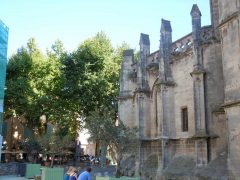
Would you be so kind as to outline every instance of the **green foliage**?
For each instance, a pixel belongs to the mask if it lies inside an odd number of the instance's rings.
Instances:
[[[40,152],[40,146],[38,142],[35,138],[25,138],[27,139],[22,139],[18,141],[20,149],[28,153],[27,156],[28,154],[28,160],[31,161],[36,162],[37,160],[38,153]],[[33,158],[35,159],[32,159]]]
[[[57,58],[54,54],[49,54],[47,57],[43,55],[37,47],[34,39],[30,39],[28,43],[26,48],[23,47],[19,49],[17,54],[13,55],[9,60],[7,67],[7,77],[6,83],[7,89],[5,98],[5,102],[7,109],[5,114],[6,118],[10,116],[13,109],[18,117],[24,115],[26,122],[22,122],[33,129],[36,125],[37,127],[40,125],[39,118],[42,115],[46,115],[54,120],[56,115],[52,112],[52,108],[59,104],[58,100],[61,89],[63,83],[61,77],[61,64]]]
[[[107,146],[108,146],[110,152],[115,160],[120,164],[120,162],[124,154],[127,153],[136,151],[136,147],[137,147],[139,142],[137,136],[138,129],[136,128],[130,128],[126,126],[120,121],[116,127],[116,124],[115,119],[113,119],[114,112],[113,112],[106,110],[101,113],[100,113],[96,111],[91,112],[89,116],[87,118],[87,122],[85,126],[85,128],[89,130],[90,136],[89,141],[98,142]]]
[[[104,106],[110,104],[105,102],[106,100],[106,95],[109,91],[109,83],[105,76],[105,70],[108,62],[112,57],[113,49],[109,40],[104,33],[98,33],[96,36],[83,42],[78,49],[65,59],[64,64],[65,75],[66,84],[65,88],[68,92],[68,98],[77,100],[81,107],[81,111],[83,116],[87,115],[89,111],[96,108],[100,109]]]
[[[72,137],[67,135],[67,136],[62,137],[54,133],[55,134],[48,135],[50,134],[46,134],[37,138],[37,141],[40,147],[40,153],[41,153],[46,156],[47,155],[51,156],[52,161],[51,163],[51,167],[53,167],[53,161],[55,156],[57,155],[59,155],[57,156],[66,154],[69,150],[69,149],[74,147],[74,142],[72,139]]]
[[[50,122],[62,130],[58,132],[61,137],[67,134],[75,136],[82,123],[83,119],[87,121],[91,111],[96,110],[100,115],[106,110],[112,112],[112,119],[116,118],[117,110],[117,99],[119,88],[119,73],[123,50],[127,49],[128,45],[124,43],[119,47],[115,49],[112,47],[110,39],[101,31],[93,37],[84,41],[77,49],[71,53],[67,53],[64,49],[62,42],[58,40],[52,45],[52,49],[47,51],[46,56],[40,51],[34,39],[30,39],[26,47],[21,47],[9,60],[7,67],[7,74],[6,83],[7,89],[5,99],[5,108],[6,106],[5,118],[11,117],[13,112],[19,117],[25,117],[20,120],[32,130],[38,128],[40,134],[43,124],[40,118],[43,114],[48,122]]]
[[[33,151],[38,151],[44,154],[51,155],[53,160],[55,155],[60,155],[73,146],[71,139],[77,136],[77,132],[83,125],[89,131],[92,141],[97,142],[108,147],[114,159],[120,164],[124,154],[129,151],[135,151],[138,141],[136,136],[137,132],[136,128],[131,129],[125,126],[120,121],[117,127],[115,123],[117,119],[117,97],[119,93],[119,73],[124,51],[130,47],[125,43],[115,49],[112,47],[110,39],[101,31],[93,37],[86,40],[79,46],[77,50],[71,53],[67,53],[64,49],[62,42],[58,40],[52,45],[52,49],[47,51],[46,55],[39,50],[34,39],[30,39],[26,47],[21,47],[16,54],[10,58],[7,67],[7,74],[6,83],[7,89],[5,97],[5,119],[15,115],[20,117],[22,123],[32,129],[37,136],[37,140],[27,140],[22,142],[23,147],[29,152]],[[45,126],[48,122],[54,125],[57,130],[53,135],[40,135],[45,133]],[[44,123],[42,117],[47,117]]]
[[[115,51],[110,42],[110,41],[102,31],[92,38],[88,39],[81,44],[77,50],[63,59],[63,67],[65,83],[64,90],[65,98],[72,102],[75,102],[80,106],[76,107],[76,111],[82,119],[89,121],[87,117],[91,111],[95,110],[99,113],[102,113],[106,108],[110,111],[114,111],[113,118],[117,117],[116,116],[117,108],[117,99],[119,88],[119,77],[120,63],[121,65],[123,51],[128,48],[128,45],[125,43],[119,47]]]
[[[74,148],[75,145],[74,142],[73,138],[70,136],[69,135],[63,136],[58,135],[58,133],[55,133],[51,134],[47,134],[33,138],[27,138],[19,141],[20,148],[26,152],[28,152],[28,154],[33,156],[36,158],[40,152],[42,154],[45,156],[52,156],[52,161],[57,154],[58,156],[63,155],[69,152],[70,149]],[[52,162],[51,166],[53,166],[53,160]]]
[[[24,151],[29,153],[33,155],[34,155],[40,152],[40,146],[37,140],[32,138],[27,138],[19,141],[20,149],[24,150]]]
[[[40,152],[45,155],[63,155],[67,150],[73,146],[74,146],[74,143],[70,143],[68,142],[73,142],[72,139],[72,137],[67,135],[67,136],[62,137],[57,135],[58,134],[54,134],[48,135],[50,134],[46,134],[42,136],[39,136],[37,139],[38,144],[39,142],[40,148]]]

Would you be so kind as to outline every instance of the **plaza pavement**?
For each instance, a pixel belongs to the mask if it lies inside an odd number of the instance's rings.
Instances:
[[[0,180],[27,180],[27,178],[23,177],[19,177],[11,175],[7,176],[0,176]],[[29,178],[28,180],[30,180]]]
[[[95,180],[96,179],[96,175],[99,176],[112,176],[112,178],[115,174],[116,168],[116,166],[108,166],[106,167],[102,167],[104,168],[98,167],[93,167],[91,174],[92,176],[92,180]],[[0,176],[0,180],[30,180],[32,179],[28,179],[24,177],[20,177],[15,175],[16,176],[12,175],[7,175],[9,176]],[[83,169],[78,172],[80,173],[85,170],[83,170]]]

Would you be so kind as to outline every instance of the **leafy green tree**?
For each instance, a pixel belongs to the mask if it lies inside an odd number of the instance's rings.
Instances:
[[[78,71],[78,76],[76,85],[77,85],[75,93],[78,97],[82,112],[86,115],[95,108],[99,109],[103,108],[106,104],[105,99],[106,101],[105,94],[109,93],[108,88],[108,82],[104,75],[104,71],[107,64],[112,57],[113,49],[112,45],[111,45],[110,41],[102,31],[94,37],[83,42],[77,50],[76,52],[73,52],[73,58],[75,61],[75,65]]]
[[[77,50],[70,54],[62,61],[64,66],[63,68],[65,80],[65,84],[64,88],[66,96],[70,101],[74,101],[73,100],[79,104],[78,111],[80,116],[84,118],[89,114],[89,112],[95,109],[99,112],[106,108],[110,109],[114,108],[117,109],[116,103],[118,94],[119,86],[119,73],[123,50],[127,49],[128,45],[124,43],[119,47],[115,51],[112,46],[110,41],[104,33],[102,31],[92,38],[88,39],[81,44]]]
[[[89,141],[98,142],[103,145],[107,146],[113,158],[117,163],[117,176],[121,176],[121,163],[124,157],[124,155],[129,154],[136,152],[138,145],[139,147],[139,142],[137,137],[137,133],[138,129],[136,128],[130,128],[124,125],[121,121],[116,125],[115,119],[112,119],[114,112],[110,112],[106,110],[103,113],[99,114],[99,112],[95,111],[91,112],[89,116],[87,118],[87,122],[85,126],[85,128],[89,130],[90,136]]]
[[[17,116],[22,116],[20,115],[25,114],[25,116],[29,116],[30,114],[29,113],[30,103],[29,103],[34,95],[34,92],[31,86],[31,84],[29,80],[29,77],[33,67],[33,59],[31,55],[35,49],[33,45],[35,40],[31,40],[29,43],[27,48],[22,47],[18,50],[17,54],[13,55],[9,60],[7,67],[7,71],[6,84],[7,89],[5,98],[6,110],[5,116],[7,118],[12,115],[13,110]],[[33,117],[34,115],[35,114],[30,115]],[[24,122],[27,123],[29,122]]]
[[[68,100],[72,102],[76,101],[80,106],[76,109],[81,119],[85,121],[85,128],[88,129],[95,142],[99,143],[103,145],[107,142],[109,136],[99,135],[109,131],[106,128],[103,132],[100,127],[108,127],[114,133],[118,133],[118,128],[114,126],[117,116],[117,97],[119,93],[119,71],[123,56],[123,51],[130,47],[125,43],[124,43],[116,49],[113,48],[110,41],[104,33],[100,32],[95,36],[83,42],[76,51],[70,54],[62,61],[64,65],[63,69],[65,77],[65,93]],[[106,119],[105,112],[111,112]],[[93,109],[97,116],[93,115]],[[112,137],[118,136],[116,135]]]
[[[51,167],[53,167],[54,160],[56,156],[60,156],[66,154],[69,150],[70,147],[71,149],[74,145],[74,141],[73,141],[71,136],[67,136],[61,137],[54,133],[52,134],[46,134],[37,138],[37,141],[40,146],[40,154],[41,152],[44,156],[48,156],[48,154],[51,158]]]
[[[81,125],[82,121],[87,120],[91,111],[95,110],[101,115],[105,109],[116,112],[111,115],[116,119],[117,109],[117,99],[119,87],[119,73],[123,50],[127,49],[128,45],[124,43],[119,47],[115,49],[112,46],[109,38],[102,31],[93,37],[83,42],[75,52],[67,53],[64,49],[62,42],[58,40],[52,45],[52,49],[47,51],[46,56],[40,51],[34,39],[30,39],[26,46],[19,49],[17,53],[10,58],[7,68],[7,78],[6,83],[7,89],[5,99],[5,106],[7,110],[5,114],[6,119],[11,116],[13,111],[19,117],[23,117],[22,122],[33,130],[35,127],[39,127],[39,130],[43,131],[42,124],[40,117],[44,115],[47,121],[61,128],[59,135],[63,136],[69,134],[76,136],[77,131]]]
[[[108,111],[113,113],[110,113],[111,124],[116,121],[117,115],[117,97],[119,93],[119,76],[120,66],[123,56],[123,51],[130,47],[125,43],[124,43],[116,49],[113,48],[110,41],[104,33],[100,32],[95,36],[83,42],[76,51],[70,54],[62,61],[64,65],[63,69],[65,77],[65,84],[64,89],[67,99],[71,102],[76,102],[79,106],[75,109],[81,119],[85,121],[85,128],[89,129],[93,127],[92,124],[100,125],[101,123],[96,119],[92,118],[92,111],[94,110],[98,114],[98,118],[102,120],[102,126],[105,126],[104,122],[105,118],[104,113]],[[104,136],[98,136],[99,128],[94,128],[88,132],[93,136],[104,138]],[[103,145],[103,140],[95,138],[95,142],[99,143]],[[112,130],[116,130],[116,128],[109,128]]]
[[[40,151],[40,146],[38,142],[35,138],[25,138],[27,139],[22,139],[19,141],[20,149],[21,149],[26,152],[28,153],[28,160],[31,161],[30,157],[31,158],[34,158],[34,162],[37,162],[37,158],[38,154]]]
[[[62,76],[62,64],[59,59],[61,55],[62,56],[66,54],[61,48],[61,43],[57,42],[58,45],[54,52],[49,51],[47,56],[43,55],[37,47],[36,43],[34,39],[30,39],[28,43],[26,48],[23,47],[19,49],[17,54],[13,55],[9,60],[7,68],[7,78],[6,85],[7,87],[5,103],[6,103],[7,110],[5,114],[7,119],[11,114],[12,110],[14,110],[17,116],[24,116],[26,121],[22,123],[28,126],[32,129],[35,127],[39,127],[41,123],[39,119],[42,115],[46,116],[48,121],[57,122],[61,116],[65,111],[62,111],[64,104],[61,96],[64,83]]]
[[[5,115],[8,117],[12,115],[13,107],[16,109],[17,113],[22,114],[24,113],[28,104],[28,98],[29,94],[33,94],[28,80],[28,76],[31,70],[32,66],[32,61],[27,50],[27,49],[22,47],[18,50],[17,54],[13,55],[10,59],[7,66],[7,73],[6,80],[7,78],[6,85],[7,89],[5,97],[6,111]]]

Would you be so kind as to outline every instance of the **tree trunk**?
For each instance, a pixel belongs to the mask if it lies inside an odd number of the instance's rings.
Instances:
[[[116,172],[116,176],[115,174],[116,178],[120,178],[122,174],[121,173],[120,161],[117,161]]]
[[[119,152],[117,160],[116,173],[116,177],[118,178],[122,176],[121,167],[121,161],[123,157],[121,153],[119,151],[118,154]]]
[[[55,155],[53,155],[51,161],[51,166],[49,167],[53,168],[53,166]]]
[[[102,144],[101,153],[101,160],[100,161],[101,167],[105,167],[106,165],[106,160],[107,146],[104,144]]]

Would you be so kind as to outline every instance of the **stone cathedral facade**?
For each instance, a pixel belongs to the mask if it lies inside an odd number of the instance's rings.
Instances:
[[[140,144],[137,153],[126,155],[122,170],[125,175],[139,175],[144,179],[238,179],[240,175],[240,22],[240,0],[210,0],[211,17],[212,23],[208,26],[201,27],[201,13],[197,5],[193,5],[190,13],[192,20],[192,32],[172,43],[172,30],[170,21],[162,19],[160,30],[160,49],[150,54],[150,40],[149,35],[141,33],[139,43],[140,47],[138,59],[134,59],[134,50],[125,50],[122,64],[120,78],[119,113],[119,119],[131,127],[138,127]]]

